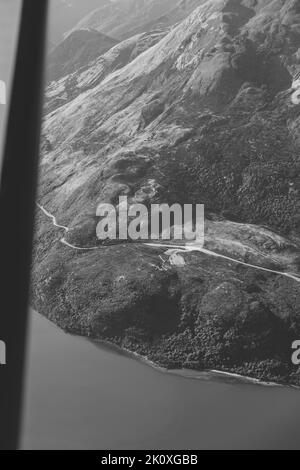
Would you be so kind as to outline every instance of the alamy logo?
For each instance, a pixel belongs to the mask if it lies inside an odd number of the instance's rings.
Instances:
[[[0,366],[2,365],[6,365],[6,346],[5,342],[0,340]]]
[[[295,366],[299,366],[300,364],[300,340],[296,340],[292,345],[292,350],[293,348],[294,352],[292,356],[292,362]]]
[[[174,204],[171,207],[167,204],[153,204],[148,207],[143,204],[135,204],[129,205],[127,196],[123,196],[119,198],[119,203],[116,207],[110,204],[103,203],[98,206],[96,216],[100,218],[96,231],[98,240],[131,240],[156,241],[160,240],[167,241],[193,241],[202,246],[204,245],[204,204],[199,204],[195,205],[189,204],[184,205]]]
[[[292,96],[292,103],[295,105],[299,105],[300,103],[300,72],[298,72],[294,77],[294,79],[292,85],[292,90],[294,90]]]
[[[6,85],[4,81],[2,80],[0,80],[0,104],[5,105],[6,103]]]

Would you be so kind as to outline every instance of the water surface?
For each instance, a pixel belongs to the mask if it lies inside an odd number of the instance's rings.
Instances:
[[[67,335],[38,314],[33,312],[31,321],[22,447],[26,449],[268,449],[300,449],[300,392],[286,388],[272,388],[253,385],[231,384],[215,381],[189,379],[158,371],[138,361],[105,347],[101,348],[82,338]]]

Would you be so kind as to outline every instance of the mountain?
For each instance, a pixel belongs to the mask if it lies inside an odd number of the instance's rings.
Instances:
[[[85,65],[94,59],[107,51],[115,45],[117,41],[97,31],[77,30],[72,33],[50,52],[47,62],[47,77],[49,81],[56,80],[73,72],[78,70]]]
[[[149,14],[148,21],[144,21],[147,19],[142,17],[142,22],[139,17],[137,19],[133,19],[132,23],[128,29],[128,32],[125,28],[121,28],[120,37],[122,39],[141,32],[142,31],[150,31],[154,29],[163,29],[170,28],[176,25],[184,19],[197,7],[205,2],[205,0],[181,0],[171,4],[169,9],[163,14],[160,16],[151,15],[155,17],[153,18]],[[138,2],[140,0],[135,0]]]
[[[32,290],[36,308],[67,331],[109,340],[169,368],[219,369],[266,380],[300,384],[300,372],[291,362],[291,344],[300,334],[299,238],[300,142],[300,109],[298,101],[300,62],[300,1],[246,0],[208,0],[193,10],[186,18],[132,58],[132,42],[119,44],[105,54],[63,80],[52,83],[47,90],[46,114],[43,132],[43,155],[40,171],[39,203],[45,210],[38,209]],[[96,209],[101,202],[116,204],[120,195],[127,195],[130,202],[157,203],[206,204],[206,224],[205,250],[181,251],[130,243],[104,247],[96,240]],[[57,225],[68,227],[68,231],[55,227],[49,213],[56,216]],[[122,51],[126,51],[119,67],[113,61],[123,56]]]
[[[76,25],[73,29],[96,29],[118,39],[125,39],[136,34],[162,28],[170,27],[181,21],[193,11],[198,6],[204,3],[206,0],[181,0],[177,2],[173,0],[118,0],[108,5],[106,5],[91,12]]]

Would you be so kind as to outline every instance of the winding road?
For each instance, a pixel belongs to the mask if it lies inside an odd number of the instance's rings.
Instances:
[[[179,245],[152,243],[143,243],[143,245],[153,248],[163,248],[172,249],[178,252],[200,252],[213,257],[224,259],[231,262],[248,267],[249,268],[278,275],[281,276],[286,277],[300,283],[300,278],[290,273],[282,272],[247,263],[206,249],[200,246],[197,246],[196,242],[193,244],[183,246]],[[39,204],[37,206],[47,217],[51,219],[54,226],[65,231],[67,233],[69,232],[69,228],[65,226],[58,224],[56,217]],[[73,245],[66,241],[64,236],[60,241],[62,244],[72,249],[79,251],[85,251],[98,250],[100,247],[80,247]]]
[[[69,228],[65,226],[58,224],[57,221],[56,217],[46,210],[44,207],[37,203],[37,207],[49,218],[51,219],[54,226],[65,231],[67,233],[69,232]],[[63,237],[60,241],[61,243],[70,248],[76,250],[83,251],[92,250],[96,250],[100,248],[98,247],[85,247],[87,248],[82,247],[78,247],[71,244]]]

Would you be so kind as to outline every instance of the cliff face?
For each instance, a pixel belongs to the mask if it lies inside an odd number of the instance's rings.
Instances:
[[[290,361],[291,343],[300,334],[299,317],[299,168],[300,123],[298,97],[298,76],[300,69],[300,1],[209,0],[204,2],[180,2],[175,8],[191,8],[192,12],[176,26],[139,34],[119,44],[81,69],[48,86],[39,200],[67,228],[66,241],[75,247],[94,247],[96,243],[96,208],[100,202],[115,202],[120,195],[127,194],[131,202],[204,203],[208,220],[206,228],[206,249],[224,254],[223,259],[207,253],[184,253],[179,264],[173,253],[138,245],[100,247],[94,250],[75,250],[61,243],[62,235],[39,210],[37,222],[36,259],[33,277],[33,288],[37,308],[66,329],[113,340],[150,357],[161,364],[232,370],[261,378],[298,382],[297,373]],[[290,277],[275,272],[290,272]],[[250,268],[249,264],[265,269]]]

